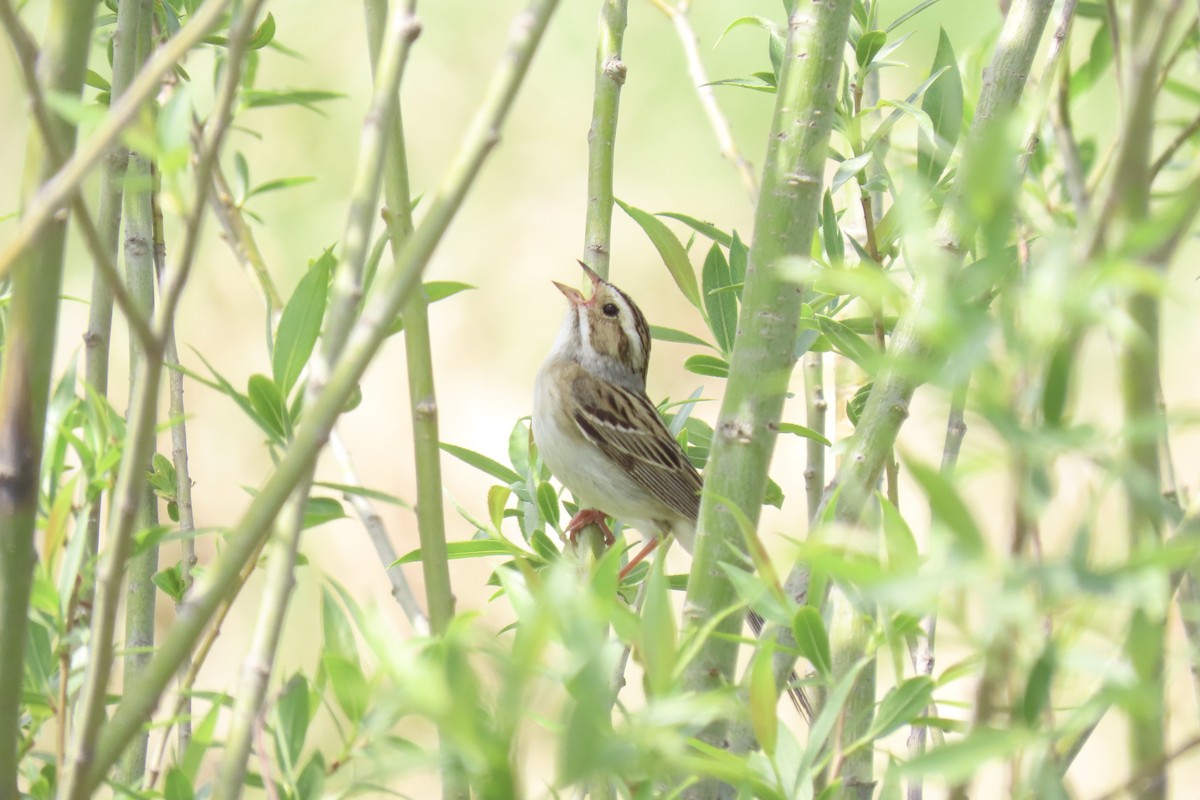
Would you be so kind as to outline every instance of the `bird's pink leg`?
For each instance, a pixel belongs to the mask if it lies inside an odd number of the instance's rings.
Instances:
[[[613,535],[607,525],[605,513],[598,509],[580,509],[572,518],[565,529],[569,540],[574,546],[577,542],[577,537],[582,530],[590,525],[595,525],[599,527],[603,535],[606,546],[611,546],[615,540]]]
[[[624,580],[633,568],[657,548],[661,540],[658,536],[651,538],[649,542],[624,566],[619,574],[619,581]]]

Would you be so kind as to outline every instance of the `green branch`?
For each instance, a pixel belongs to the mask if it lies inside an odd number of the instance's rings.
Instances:
[[[920,273],[911,294],[910,305],[896,324],[886,362],[881,367],[853,437],[831,484],[827,487],[818,516],[823,516],[827,506],[836,495],[835,520],[847,524],[856,524],[869,503],[902,424],[907,417],[909,404],[920,380],[911,365],[933,361],[935,356],[922,334],[922,326],[931,313],[937,293],[930,281],[949,273],[963,246],[974,233],[963,212],[964,174],[961,170],[938,226],[946,264]],[[1003,124],[1020,97],[1054,0],[1019,0],[1011,6],[991,61],[966,146],[969,150],[982,146],[990,139],[992,123]],[[793,643],[790,631],[773,628],[770,635],[778,636],[781,646],[775,664],[777,683],[785,679],[794,666],[794,659],[785,654]],[[794,567],[783,589],[800,603],[806,600],[809,577],[805,564]]]
[[[0,660],[0,796],[16,798],[22,721],[22,693],[25,670],[24,655],[31,588],[36,556],[32,545],[38,512],[39,482],[67,232],[66,221],[55,220],[31,237],[28,246],[14,259],[11,292],[13,300],[7,310],[4,357],[0,366],[0,638],[6,650]],[[47,84],[42,88],[78,98],[82,90],[95,10],[92,4],[58,0],[50,4],[47,41],[39,63]],[[25,165],[31,182],[23,187],[22,198],[27,198],[60,167],[62,157],[68,155],[76,133],[73,125],[57,118],[51,121],[44,145],[37,136],[29,136]],[[13,35],[15,14],[5,13],[6,28]]]
[[[627,22],[627,0],[603,0],[600,13],[599,32],[596,55],[592,117],[588,133],[588,176],[585,230],[584,262],[606,280],[610,271],[612,213],[614,201],[613,182],[616,138],[621,90],[625,82],[627,69],[622,59],[623,38]]]
[[[803,292],[791,265],[793,258],[807,260],[816,226],[824,169],[852,2],[842,1],[805,5],[792,13],[777,94],[744,289],[742,313],[731,359],[729,379],[718,418],[706,474],[699,526],[684,612],[686,622],[695,630],[736,602],[736,593],[718,564],[728,560],[728,547],[743,540],[736,519],[713,496],[731,499],[756,525],[767,482],[767,472],[796,355],[794,351]],[[736,633],[741,625],[741,615],[731,615],[691,661],[683,674],[686,689],[699,692],[732,680],[738,643],[719,633]],[[723,725],[712,725],[701,734],[703,741],[724,746]],[[711,796],[712,786],[701,784],[689,796]]]
[[[168,630],[138,685],[126,691],[100,736],[86,779],[86,787],[98,787],[112,764],[156,706],[164,690],[226,596],[238,583],[243,569],[257,551],[289,495],[312,466],[333,425],[382,342],[387,338],[393,320],[420,284],[422,272],[496,140],[557,0],[535,0],[513,26],[509,46],[464,142],[430,202],[426,216],[407,240],[392,269],[381,280],[376,297],[368,302],[359,320],[351,329],[344,352],[335,364],[317,399],[307,408],[294,440],[272,474],[227,537],[220,556],[197,584],[173,626]]]

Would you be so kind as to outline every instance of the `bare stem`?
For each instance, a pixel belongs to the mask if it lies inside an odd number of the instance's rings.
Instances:
[[[757,201],[759,192],[757,179],[752,166],[738,148],[729,122],[718,104],[699,51],[699,40],[688,18],[688,4],[682,1],[677,7],[664,0],[650,0],[653,4],[670,19],[680,42],[697,97],[718,143],[721,155],[733,165],[751,200]]]

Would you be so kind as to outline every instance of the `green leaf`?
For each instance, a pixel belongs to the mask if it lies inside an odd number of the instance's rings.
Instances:
[[[247,395],[260,423],[274,439],[282,443],[289,438],[290,422],[286,416],[287,410],[279,390],[271,380],[259,373],[251,376],[248,382]]]
[[[729,371],[728,362],[718,356],[704,355],[695,355],[688,358],[684,364],[685,369],[699,375],[722,378],[728,377]]]
[[[733,285],[738,286],[744,285],[749,255],[748,247],[742,242],[736,230],[732,234],[732,241],[729,247],[729,254],[730,276]]]
[[[362,670],[358,662],[335,653],[325,653],[322,658],[322,664],[328,676],[337,704],[348,719],[355,724],[361,721],[370,700],[370,690]]]
[[[656,558],[650,572],[642,617],[641,644],[642,663],[645,671],[649,695],[660,696],[667,694],[671,686],[675,666],[677,632],[674,619],[674,612],[670,599],[668,586],[663,571],[663,559]]]
[[[267,181],[252,188],[246,195],[246,199],[259,195],[292,187],[312,183],[318,179],[314,176],[291,176]]]
[[[652,339],[668,342],[685,344],[689,344],[712,348],[713,345],[689,333],[675,329],[661,326],[649,325],[650,332]]]
[[[1110,25],[1106,22],[1098,27],[1091,42],[1088,60],[1070,76],[1069,91],[1071,99],[1077,99],[1085,93],[1108,71],[1113,59],[1113,52]]]
[[[85,75],[85,84],[92,87],[106,92],[111,91],[111,85],[107,79],[91,69],[87,69]]]
[[[241,92],[241,100],[244,107],[248,109],[288,105],[297,105],[319,114],[324,114],[315,104],[345,97],[343,93],[320,90],[268,90],[248,89]]]
[[[904,725],[908,724],[921,715],[931,702],[934,688],[934,681],[929,676],[921,675],[909,679],[890,690],[879,705],[868,736],[872,739],[878,739],[886,736]]]
[[[820,218],[821,225],[823,246],[830,266],[839,267],[844,263],[845,253],[845,243],[839,227],[836,211],[833,204],[831,192],[827,189],[824,195]]]
[[[897,767],[903,775],[937,775],[939,780],[952,784],[972,777],[988,762],[1006,759],[1033,741],[1039,735],[1018,729],[999,730],[991,728],[981,727],[974,729],[962,739],[931,750]]]
[[[1054,675],[1057,669],[1057,652],[1053,639],[1048,639],[1044,648],[1030,671],[1020,709],[1021,718],[1029,728],[1036,728],[1043,713],[1050,701],[1051,688]]]
[[[333,498],[319,497],[309,497],[306,503],[302,525],[303,529],[309,529],[330,521],[346,517],[343,505],[339,500]]]
[[[322,797],[326,773],[326,765],[322,754],[318,751],[312,754],[304,768],[296,780],[296,792],[295,797],[299,800]]]
[[[774,94],[777,89],[773,76],[767,77],[771,73],[756,73],[751,77],[723,79],[709,82],[705,86],[731,86],[770,94]]]
[[[963,87],[954,50],[945,30],[941,28],[937,47],[930,74],[939,74],[922,98],[921,108],[929,116],[934,136],[930,137],[922,128],[918,132],[917,168],[919,174],[932,184],[937,182],[956,145],[961,129],[963,114]]]
[[[683,223],[702,235],[729,248],[732,242],[732,237],[710,223],[698,220],[685,214],[672,212],[658,212],[656,216],[672,218]]]
[[[840,163],[831,181],[830,191],[836,192],[850,179],[866,168],[874,156],[874,151],[868,151],[856,156],[845,160]]]
[[[851,399],[847,403],[847,419],[856,427],[869,399],[871,391],[873,387],[873,383],[868,382],[859,388]]]
[[[733,341],[736,335],[738,318],[738,307],[736,297],[730,292],[721,290],[728,288],[731,284],[729,264],[719,244],[714,243],[706,256],[702,271],[703,298],[709,321],[709,325],[720,350],[727,355],[732,352]]]
[[[1061,427],[1069,389],[1071,372],[1074,365],[1076,352],[1075,341],[1072,339],[1061,343],[1056,347],[1048,364],[1042,393],[1042,408],[1043,418],[1047,426],[1055,428]]]
[[[907,21],[939,1],[940,0],[923,0],[923,2],[917,4],[902,14],[884,29],[889,33]]]
[[[688,301],[701,310],[701,299],[696,277],[683,245],[671,230],[654,215],[631,206],[618,199],[616,203],[641,227],[656,248],[676,283]]]
[[[869,375],[873,374],[878,360],[878,352],[858,334],[842,323],[824,315],[816,315],[816,319],[821,332],[830,342],[835,350],[851,360],[864,370]]]
[[[492,556],[504,556],[530,558],[536,561],[541,559],[535,558],[534,554],[517,547],[506,540],[492,539],[488,538],[461,542],[447,542],[447,556],[450,560],[466,558],[472,558]],[[405,554],[388,567],[418,562],[422,557],[422,551],[418,549]]]
[[[331,247],[323,252],[311,265],[296,287],[282,312],[277,329],[272,360],[272,367],[274,379],[281,395],[287,398],[310,357],[320,333],[320,329],[326,306],[330,275],[335,262]]]
[[[163,800],[194,800],[194,793],[192,784],[183,770],[176,766],[172,766],[165,776]]]
[[[311,717],[311,710],[309,706],[309,687],[307,679],[298,672],[287,681],[274,708],[278,723],[275,728],[276,736],[289,766],[297,764],[305,741]]]
[[[518,473],[491,458],[465,448],[443,442],[440,446],[442,450],[460,460],[500,480],[506,484],[520,483],[524,480]]]
[[[778,426],[778,432],[792,434],[819,442],[825,446],[831,447],[832,443],[829,439],[820,433],[808,427],[793,423],[780,423]]]
[[[351,624],[342,608],[326,586],[322,585],[321,619],[322,631],[322,651],[336,653],[346,658],[357,659],[358,648]]]
[[[509,487],[505,486],[494,485],[489,488],[487,496],[487,503],[490,521],[494,532],[498,535],[502,524],[505,508],[509,498],[513,493]]]
[[[906,465],[929,498],[932,522],[938,524],[950,533],[968,555],[977,557],[985,554],[986,548],[982,535],[968,508],[955,488],[939,471],[917,461],[906,459]]]
[[[767,756],[774,757],[778,739],[778,715],[777,708],[778,696],[775,684],[773,664],[774,649],[768,639],[757,649],[751,665],[749,688],[749,713],[751,724],[758,742]]]
[[[177,604],[181,602],[187,587],[182,577],[182,573],[178,563],[168,568],[154,573],[151,577],[152,582]]]
[[[559,524],[561,507],[558,500],[558,496],[550,482],[543,481],[538,485],[536,497],[538,510],[544,520],[557,530]]]
[[[863,33],[860,37],[856,47],[856,61],[860,68],[864,68],[872,62],[878,52],[887,43],[887,32],[882,30],[873,30]]]
[[[818,609],[810,605],[805,605],[798,609],[793,620],[792,628],[797,650],[803,657],[807,659],[822,676],[829,677],[832,671],[832,656],[827,632]]]
[[[427,305],[443,300],[463,291],[476,288],[470,284],[452,281],[430,281],[422,285]],[[394,335],[402,331],[404,327],[403,316],[398,316],[389,329],[389,336]]]
[[[919,566],[920,560],[919,551],[911,530],[899,511],[887,498],[880,495],[878,499],[881,505],[885,544],[889,569],[895,575],[911,574],[915,572]]]
[[[276,31],[276,24],[272,13],[268,12],[266,17],[249,40],[246,45],[249,50],[256,50],[266,47],[274,38]]]
[[[315,481],[313,485],[351,495],[358,496],[391,504],[407,509],[411,509],[412,505],[398,497],[382,491],[361,486],[336,482],[320,481]]]

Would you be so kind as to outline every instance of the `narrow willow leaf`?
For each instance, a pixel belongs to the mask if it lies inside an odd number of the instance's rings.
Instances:
[[[810,605],[805,605],[798,609],[792,622],[792,629],[797,651],[812,664],[822,676],[829,677],[832,671],[832,658],[828,634],[818,609]]]
[[[322,651],[339,654],[345,658],[357,658],[358,649],[350,620],[327,586],[322,584],[321,613]]]
[[[651,567],[642,619],[641,643],[642,659],[649,691],[651,695],[666,695],[670,690],[676,661],[677,633],[667,582],[663,573],[663,559],[658,558]]]
[[[687,370],[700,375],[722,378],[728,377],[729,371],[729,364],[723,359],[715,356],[703,355],[693,355],[686,360],[684,366]]]
[[[923,0],[923,2],[917,4],[902,14],[884,29],[889,33],[907,21],[939,1],[940,0]]]
[[[731,292],[725,291],[731,284],[729,264],[719,244],[714,243],[706,256],[702,271],[702,281],[705,307],[708,313],[709,325],[720,350],[727,356],[731,353],[734,339],[736,335],[738,313],[737,300]]]
[[[1033,728],[1037,726],[1043,712],[1049,704],[1051,687],[1057,667],[1057,651],[1052,639],[1048,639],[1044,649],[1030,671],[1020,709],[1020,716],[1027,726]]]
[[[882,30],[873,30],[863,33],[860,37],[855,49],[856,61],[860,68],[865,67],[870,64],[880,50],[887,43],[887,32]]]
[[[255,421],[268,432],[273,439],[281,443],[286,441],[289,435],[290,423],[286,417],[287,412],[278,388],[271,380],[261,374],[255,374],[248,379],[247,396],[255,414]]]
[[[322,497],[311,497],[306,501],[302,524],[303,529],[309,529],[333,520],[345,518],[346,516],[343,505],[337,499]]]
[[[819,432],[805,426],[794,423],[780,423],[778,426],[778,432],[792,434],[819,442],[828,447],[832,447],[832,442],[826,437]]]
[[[312,485],[337,491],[344,494],[358,496],[398,506],[402,508],[411,509],[412,505],[397,496],[378,490],[358,485],[324,481],[317,481]]]
[[[493,556],[503,556],[531,558],[535,561],[540,561],[533,554],[518,547],[505,540],[495,539],[480,539],[463,542],[447,542],[447,557],[452,560],[456,559],[473,558]],[[397,559],[388,567],[418,562],[423,558],[421,549],[416,549]]]
[[[932,137],[922,128],[918,132],[917,168],[919,173],[931,184],[935,184],[944,170],[957,142],[961,129],[963,113],[963,87],[954,50],[945,30],[940,29],[939,41],[930,72],[939,76],[930,86],[922,99],[921,109],[928,115],[933,131]]]
[[[661,326],[649,325],[650,332],[652,339],[667,342],[696,345],[715,349],[713,345],[689,333],[675,329]]]
[[[182,769],[173,766],[167,773],[164,784],[163,800],[194,800],[194,792],[192,784]]]
[[[904,725],[912,723],[928,707],[932,700],[934,685],[933,680],[924,674],[906,680],[889,691],[878,707],[868,735],[869,739],[878,739],[886,736]]]
[[[731,246],[733,236],[721,230],[711,223],[705,222],[685,214],[673,212],[658,212],[656,216],[671,218],[683,223],[698,233],[726,247]]]
[[[850,179],[867,167],[874,155],[874,151],[868,151],[856,156],[845,160],[840,163],[831,181],[830,191],[836,192]]]
[[[778,733],[778,714],[777,709],[778,695],[775,684],[773,664],[773,647],[768,639],[757,651],[751,665],[749,687],[749,713],[753,730],[763,752],[772,757],[775,755]]]
[[[827,189],[824,195],[821,213],[821,220],[822,241],[828,262],[833,267],[839,267],[843,265],[845,254],[845,245],[832,199],[832,193]]]
[[[702,310],[699,287],[686,251],[677,237],[665,224],[654,215],[629,205],[618,199],[616,203],[641,227],[656,248],[676,283],[688,301],[698,309]]]
[[[281,314],[277,329],[272,357],[272,369],[274,381],[283,397],[288,396],[309,359],[318,337],[326,306],[330,274],[335,262],[331,247],[314,261],[293,292]]]
[[[741,239],[735,229],[732,234],[732,239],[729,249],[729,255],[730,275],[733,285],[738,286],[744,285],[749,256],[749,249]]]
[[[297,763],[304,745],[312,714],[309,704],[309,684],[303,674],[296,673],[287,681],[274,706],[277,722],[275,732],[281,748],[286,756],[286,763],[293,766]]]
[[[322,658],[322,665],[325,670],[339,708],[352,723],[356,724],[362,720],[370,700],[370,689],[361,667],[357,661],[346,658],[335,653],[325,653]]]
[[[980,556],[985,553],[986,547],[981,533],[962,497],[951,483],[937,470],[915,460],[906,460],[906,465],[914,477],[928,496],[933,522],[940,525],[949,532],[969,556]]]
[[[1006,759],[1034,741],[1039,734],[1016,728],[1001,730],[983,727],[974,729],[963,738],[927,752],[898,767],[902,775],[937,775],[940,782],[954,783],[972,777],[988,762]]]
[[[542,519],[558,530],[560,517],[560,505],[558,501],[558,496],[550,482],[542,481],[537,488],[537,507]]]
[[[474,451],[461,447],[443,442],[440,446],[442,450],[460,460],[508,484],[519,483],[524,479],[513,470],[488,457]]]
[[[828,338],[835,350],[855,363],[869,375],[873,374],[878,360],[876,351],[859,335],[842,323],[824,315],[817,315],[816,320],[823,335]]]
[[[886,497],[879,495],[878,499],[881,505],[885,544],[889,569],[895,575],[911,574],[918,568],[920,560],[919,551],[911,530],[899,511]]]

